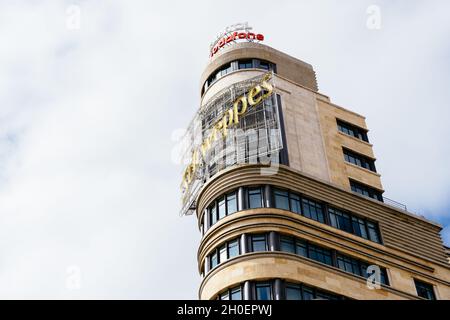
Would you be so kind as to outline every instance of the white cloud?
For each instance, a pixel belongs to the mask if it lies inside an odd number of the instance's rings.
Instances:
[[[171,163],[172,131],[187,125],[198,105],[199,75],[207,62],[209,42],[220,29],[233,22],[248,21],[267,37],[266,43],[313,64],[323,93],[330,95],[333,101],[367,116],[385,187],[392,196],[417,208],[437,208],[445,206],[450,174],[444,160],[449,153],[446,141],[449,97],[445,86],[448,82],[448,23],[445,15],[447,3],[420,5],[408,1],[409,12],[386,1],[380,2],[383,18],[381,31],[367,31],[365,11],[370,2],[356,1],[342,6],[325,0],[320,3],[285,1],[274,7],[269,1],[243,3],[231,1],[214,4],[205,1],[194,9],[189,3],[180,1],[159,5],[146,1],[126,2],[81,2],[81,30],[66,29],[66,5],[52,1],[28,2],[2,2],[0,10],[0,179],[0,297],[85,298],[196,298],[198,285],[196,254],[199,236],[194,217],[178,218],[180,168]],[[67,267],[74,265],[81,269],[81,289],[73,291],[66,289]],[[240,10],[221,10],[227,14],[212,14],[215,10],[236,7]]]

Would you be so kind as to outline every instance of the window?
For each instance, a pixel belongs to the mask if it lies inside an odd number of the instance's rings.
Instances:
[[[352,218],[352,222],[354,234],[355,234],[365,239],[368,239],[368,236],[366,228],[366,223],[363,219],[356,217],[353,216]]]
[[[228,259],[227,246],[226,244],[224,245],[223,246],[219,248],[219,262],[221,263],[225,262]]]
[[[291,211],[296,213],[301,214],[301,207],[300,200],[300,196],[299,196],[295,194],[290,193],[290,201]]]
[[[242,300],[242,292],[241,287],[238,287],[231,289],[231,295],[230,293],[231,300]]]
[[[228,258],[232,258],[238,256],[240,253],[239,240],[237,239],[228,243]]]
[[[249,209],[256,208],[261,208],[263,199],[262,196],[262,188],[258,187],[259,188],[252,188],[248,189],[248,199]]]
[[[255,235],[251,235],[251,239],[252,249],[253,252],[268,251],[267,240],[267,239],[265,234],[261,234],[257,235],[253,234]]]
[[[280,247],[281,251],[286,252],[292,253],[296,253],[295,240],[293,237],[285,236],[282,235],[280,238]]]
[[[351,190],[364,196],[366,196],[382,202],[383,202],[383,200],[382,193],[376,189],[359,183],[352,180],[350,180]]]
[[[241,286],[237,286],[227,290],[219,294],[217,298],[219,300],[242,300],[242,290]]]
[[[208,208],[208,212],[210,220],[210,224],[208,228],[212,226],[216,223],[221,219],[237,211],[237,193],[236,191],[221,197],[212,203]]]
[[[303,198],[302,200],[303,208],[303,215],[308,218],[324,223],[324,218],[323,209],[321,204],[312,200],[307,199]]]
[[[210,257],[210,270],[212,270],[214,268],[218,265],[218,258],[216,250]]]
[[[367,226],[369,237],[370,240],[377,243],[381,243],[381,239],[380,239],[378,227],[375,223],[367,221]]]
[[[343,150],[344,156],[345,161],[374,172],[376,172],[375,163],[376,162],[372,159],[363,155],[359,154],[344,148]]]
[[[328,210],[330,221],[331,226],[350,233],[353,233],[350,215],[341,211],[337,209],[329,207]]]
[[[225,203],[225,199],[223,196],[218,202],[218,218],[219,220],[225,217],[226,215],[226,208]]]
[[[244,69],[253,68],[253,65],[252,60],[240,60],[238,63],[238,69]]]
[[[230,259],[239,255],[240,251],[239,238],[230,241],[223,244],[219,247],[214,249],[210,255],[208,257],[210,263],[210,267],[207,271],[211,270],[218,265]]]
[[[337,122],[338,130],[346,134],[354,137],[363,141],[368,142],[367,131],[367,130],[358,127],[340,120],[337,120]]]
[[[256,283],[255,286],[255,294],[256,292],[255,299],[258,300],[272,300],[272,285],[269,283]]]
[[[330,206],[326,206],[316,201],[310,199],[304,198],[300,195],[290,191],[280,189],[273,187],[273,193],[274,207],[304,215],[306,217],[320,222],[329,224],[333,227],[356,235],[363,238],[379,243],[381,241],[377,224],[367,222],[365,219],[357,217],[352,214]],[[259,196],[255,202],[258,203],[260,202]]]
[[[210,221],[210,226],[214,225],[217,221],[217,217],[216,210],[215,202],[212,206],[211,205],[209,209]]]
[[[275,189],[274,192],[275,207],[281,209],[288,210],[290,209],[289,202],[289,193],[286,191]]]
[[[416,288],[418,296],[429,300],[436,300],[436,297],[434,293],[433,286],[430,284],[414,279],[414,281]]]
[[[353,274],[360,275],[361,275],[361,269],[359,264],[358,261],[352,258],[338,254],[337,259],[338,267],[342,270]]]
[[[236,192],[232,193],[231,193],[226,196],[227,200],[227,215],[234,213],[237,211],[237,199]]]
[[[216,81],[227,74],[231,73],[237,69],[244,69],[255,68],[265,70],[272,70],[276,73],[276,65],[270,62],[257,59],[245,59],[241,60],[238,60],[227,63],[214,71],[208,78],[205,82],[202,88],[201,94],[202,96],[211,85]]]
[[[370,264],[351,257],[340,254],[337,254],[337,267],[342,270],[351,273],[355,275],[360,276],[367,278],[373,274],[367,271]],[[379,267],[380,269],[380,278],[379,280],[381,284],[388,285],[388,280],[386,270],[387,269]]]
[[[290,284],[286,284],[286,290],[285,297],[286,295],[286,300],[302,300],[301,287],[300,285]]]
[[[331,250],[325,249],[312,244],[308,243],[308,256],[309,258],[328,265],[332,265],[332,261]]]

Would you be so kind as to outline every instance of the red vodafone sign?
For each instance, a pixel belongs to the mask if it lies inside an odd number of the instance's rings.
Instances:
[[[210,57],[212,57],[222,48],[230,43],[234,43],[240,41],[250,41],[248,42],[258,41],[259,42],[264,40],[264,35],[251,32],[252,28],[248,26],[248,23],[239,23],[234,25],[233,25],[226,28],[225,31],[219,34],[216,39],[210,46]]]

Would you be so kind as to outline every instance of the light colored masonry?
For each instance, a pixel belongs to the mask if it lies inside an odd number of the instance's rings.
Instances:
[[[265,60],[276,65],[276,73],[274,77],[275,91],[281,98],[289,165],[283,165],[275,176],[261,176],[259,165],[243,165],[226,169],[215,176],[204,186],[197,200],[197,215],[200,227],[206,222],[205,210],[214,200],[230,191],[249,186],[269,185],[284,188],[326,203],[378,223],[382,239],[382,243],[376,243],[289,211],[270,208],[241,210],[218,221],[204,233],[198,252],[199,271],[204,275],[198,294],[201,299],[214,299],[225,290],[250,281],[255,282],[275,279],[302,284],[352,299],[419,299],[414,279],[432,285],[436,299],[450,299],[450,269],[448,250],[444,248],[440,235],[441,226],[410,213],[373,199],[351,192],[350,179],[383,192],[379,174],[345,161],[343,154],[343,147],[375,161],[372,144],[338,131],[337,119],[367,130],[364,117],[332,103],[328,97],[319,93],[314,70],[310,65],[265,45],[253,43],[238,43],[223,49],[209,63],[201,78],[200,84],[202,88],[207,78],[217,69],[229,62],[248,58]],[[205,271],[205,261],[211,252],[230,239],[261,232],[274,232],[293,236],[385,268],[389,279],[389,285],[383,285],[379,290],[373,290],[368,287],[365,279],[304,257],[277,251],[245,253],[221,263],[212,270]],[[235,83],[264,73],[266,71],[250,68],[231,72],[216,81],[202,93],[201,105],[205,105],[214,94]]]

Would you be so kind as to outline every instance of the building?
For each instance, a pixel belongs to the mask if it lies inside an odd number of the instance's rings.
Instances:
[[[330,98],[319,92],[313,66],[260,43],[246,41],[225,46],[212,57],[201,77],[200,123],[202,127],[203,151],[209,151],[213,142],[221,139],[226,122],[229,130],[235,125],[259,129],[272,125],[279,131],[280,144],[274,143],[277,157],[269,164],[252,161],[244,149],[244,162],[221,165],[210,159],[200,177],[193,178],[197,165],[187,171],[185,178],[202,180],[188,206],[197,216],[202,237],[198,252],[199,273],[203,274],[198,296],[202,299],[450,299],[450,263],[440,235],[441,226],[409,212],[401,205],[383,197],[384,190],[378,173],[364,117],[332,103]],[[239,114],[240,119],[233,114],[233,102],[243,97],[234,112]],[[208,138],[204,129],[212,126],[217,129]],[[266,174],[261,170],[273,166],[276,173]],[[257,110],[244,114],[244,102],[249,110]],[[268,110],[263,116],[255,111]],[[271,81],[264,86],[263,81]]]

